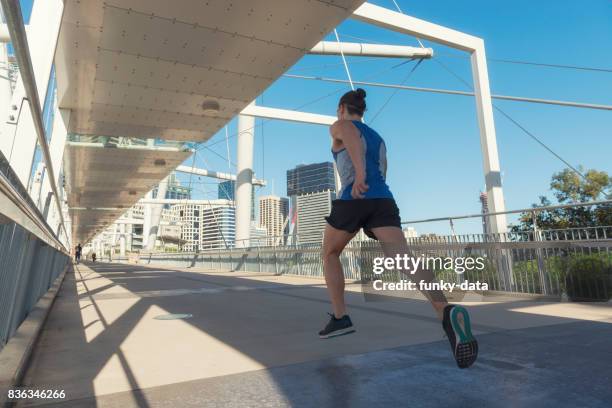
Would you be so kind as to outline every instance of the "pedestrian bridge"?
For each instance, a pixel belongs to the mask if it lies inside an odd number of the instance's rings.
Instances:
[[[59,406],[140,407],[169,406],[323,406],[328,407],[413,406],[436,407],[449,404],[459,395],[470,406],[606,406],[611,394],[608,386],[612,316],[609,305],[549,302],[543,299],[495,296],[485,301],[467,301],[482,350],[477,364],[468,371],[457,369],[440,325],[427,302],[419,298],[394,298],[368,302],[357,283],[348,284],[347,302],[357,329],[356,333],[329,340],[319,340],[317,332],[325,322],[329,306],[325,284],[318,278],[234,271],[224,272],[203,268],[175,268],[152,265],[145,266],[116,263],[85,263],[69,268],[23,378],[23,387],[65,390],[67,397]],[[162,320],[173,315],[188,315],[184,319]],[[39,402],[23,402],[17,406],[38,406]]]
[[[4,115],[0,123],[0,403],[19,406],[96,407],[235,406],[366,407],[376,406],[609,406],[611,367],[612,227],[586,225],[562,231],[542,231],[535,222],[531,231],[508,233],[506,214],[555,210],[561,207],[505,211],[492,99],[611,111],[612,106],[491,94],[484,39],[404,14],[395,0],[396,11],[359,0],[265,0],[248,2],[139,0],[34,0],[31,13],[21,9],[28,1],[0,0],[0,109]],[[482,235],[462,236],[455,233],[452,220],[476,216],[450,217],[451,236],[409,240],[410,252],[446,257],[483,257],[484,269],[468,278],[490,283],[487,291],[457,291],[450,300],[469,306],[481,349],[477,365],[458,371],[440,325],[428,303],[416,293],[372,293],[372,264],[383,253],[371,242],[354,240],[342,257],[347,283],[347,302],[358,332],[326,341],[317,338],[330,307],[323,276],[320,243],[298,244],[283,237],[252,238],[250,224],[253,185],[267,184],[253,174],[254,117],[329,126],[337,117],[304,111],[257,105],[254,101],[279,78],[319,81],[465,96],[474,99],[482,158],[487,212],[477,215],[488,227]],[[182,199],[165,199],[170,174],[174,171],[236,183],[235,236],[221,247],[171,253],[159,242],[163,206],[182,203]],[[472,68],[471,91],[425,88],[353,80],[345,55],[394,58],[417,65],[435,54],[421,40],[464,53]],[[238,125],[235,167],[229,173],[187,165],[199,150],[209,148],[210,138],[236,117]],[[416,38],[417,46],[341,42],[335,27],[348,19]],[[285,73],[306,54],[333,55],[342,61],[348,79],[299,76]],[[124,226],[127,222],[142,224],[141,251],[126,252]],[[74,263],[74,249],[78,242],[99,250],[99,262]],[[570,204],[572,208],[595,206],[609,212],[612,201],[606,196],[602,201]],[[111,248],[105,247],[104,231],[116,222],[119,230]],[[436,278],[454,282],[461,278],[447,268],[437,268]],[[124,214],[136,204],[143,206],[138,222]],[[497,109],[523,132],[530,133],[504,111]],[[313,105],[331,93],[304,104]],[[387,279],[401,279],[396,270]],[[333,33],[336,41],[323,41]]]

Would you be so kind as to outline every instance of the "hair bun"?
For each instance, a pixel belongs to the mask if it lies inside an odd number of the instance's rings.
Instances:
[[[356,95],[363,99],[365,99],[366,95],[366,91],[365,90],[361,88],[357,88],[355,91]]]

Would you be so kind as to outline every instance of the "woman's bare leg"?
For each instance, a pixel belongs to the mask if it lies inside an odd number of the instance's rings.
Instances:
[[[350,240],[354,237],[356,233],[351,233],[334,228],[327,224],[324,233],[323,247],[322,254],[325,279],[331,300],[335,317],[340,318],[346,314],[346,310],[344,298],[345,281],[342,266],[339,258],[341,253]]]

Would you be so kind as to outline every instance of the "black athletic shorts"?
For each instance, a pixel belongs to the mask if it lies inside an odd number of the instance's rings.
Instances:
[[[352,233],[359,231],[362,227],[369,238],[377,239],[370,229],[380,227],[392,226],[401,228],[401,221],[398,208],[393,198],[379,198],[373,199],[332,200],[332,205],[331,214],[325,218],[328,224],[334,228]]]

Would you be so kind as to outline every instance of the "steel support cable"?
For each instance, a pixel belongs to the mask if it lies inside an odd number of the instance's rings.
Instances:
[[[387,99],[381,106],[369,122],[371,126],[375,120],[386,107],[391,100],[397,93],[400,89],[394,89],[391,94]],[[402,80],[401,85],[404,85],[420,65],[423,61],[423,59],[419,59],[416,63],[408,73],[404,79]]]
[[[344,53],[342,49],[342,45],[339,39],[339,36],[337,31],[334,27],[334,32],[336,39],[337,42],[339,46],[341,56],[347,76],[351,86],[351,88],[354,92],[355,89],[351,76],[350,72]]]
[[[528,103],[532,103],[552,105],[579,108],[612,111],[612,105],[608,105],[585,103],[545,99],[492,94],[490,98],[500,100],[505,100]],[[463,96],[474,96],[474,92],[436,88],[422,87],[383,83],[379,82],[357,81],[353,81],[354,84],[377,87],[390,88],[397,88],[403,90]],[[327,77],[289,74],[284,74],[283,77],[295,79],[312,80],[335,83],[348,83],[348,81],[342,79]]]
[[[316,103],[340,92],[345,88],[340,88],[338,89],[323,95],[319,97],[296,107],[292,110],[299,110]],[[207,144],[205,142],[199,143],[202,145],[195,150],[206,149],[212,152],[220,157],[222,157],[220,154],[209,148],[211,147],[224,142],[225,139],[221,140],[218,140],[213,143]],[[383,73],[390,71],[400,66],[396,64],[377,71],[371,75],[365,78],[372,78],[378,76]],[[268,122],[276,119],[263,119],[260,124],[246,130],[251,130]],[[229,136],[230,139],[238,136],[238,133],[235,133]],[[347,83],[349,81],[341,81]],[[235,165],[233,162],[232,164],[234,167]],[[355,83],[359,83],[356,80]]]
[[[588,181],[586,175],[584,174],[552,149],[510,115],[498,106],[492,103],[493,108],[499,112],[507,119],[524,133],[534,140],[546,150],[568,167],[571,170],[581,177],[583,180]],[[439,65],[470,89],[473,91],[473,87],[464,79],[443,63],[437,60],[435,60]],[[608,199],[610,195],[605,192],[602,192]]]
[[[396,0],[392,0],[392,1],[400,14],[404,14]],[[421,48],[425,48],[420,38],[415,36],[415,37],[419,44]]]
[[[487,61],[491,62],[511,64],[520,65],[524,65],[540,67],[561,69],[583,71],[590,71],[595,72],[612,73],[612,68],[589,67],[585,66],[571,65],[564,64],[544,63],[529,61],[498,58],[487,58]],[[460,54],[438,53],[432,58],[444,57],[449,58],[457,58],[466,59],[470,57]]]
[[[533,66],[549,68],[566,69],[570,70],[589,71],[597,72],[612,73],[612,68],[591,67],[565,64],[543,63],[530,61],[518,60],[503,58],[487,58],[487,61],[491,62],[512,64]],[[437,58],[441,57],[450,58],[457,58],[466,59],[470,57],[462,54],[439,53],[437,51],[432,58]],[[379,44],[385,44],[384,42],[377,40],[347,34],[343,34],[343,36],[357,40],[362,41]],[[297,70],[304,70],[308,68],[300,68]],[[366,62],[364,61],[357,61],[355,63]]]

